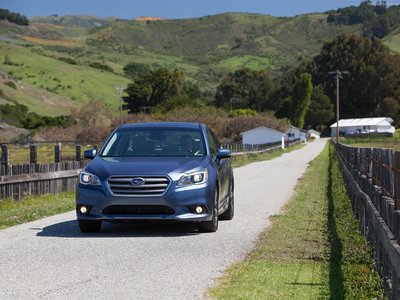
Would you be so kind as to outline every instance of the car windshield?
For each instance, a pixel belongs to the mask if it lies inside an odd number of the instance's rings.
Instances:
[[[103,149],[102,156],[107,157],[198,157],[206,155],[205,145],[202,133],[199,129],[175,128],[130,128],[116,131],[108,141]]]

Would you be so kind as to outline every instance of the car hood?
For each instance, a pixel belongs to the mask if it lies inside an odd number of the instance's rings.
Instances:
[[[145,158],[141,157],[140,158],[132,157],[100,157],[98,156],[90,163],[86,169],[89,172],[96,174],[101,179],[105,179],[112,175],[132,175],[136,176],[147,175],[169,175],[173,173],[184,173],[204,168],[207,166],[208,157],[202,157],[197,158],[189,157],[149,157]]]

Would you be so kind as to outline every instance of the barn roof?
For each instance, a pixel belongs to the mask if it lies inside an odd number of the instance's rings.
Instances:
[[[346,127],[365,126],[375,126],[379,125],[386,126],[390,126],[393,121],[393,119],[389,117],[378,117],[376,118],[367,118],[347,119],[343,119],[339,120],[339,127]],[[337,123],[336,122],[329,127],[333,128],[331,127],[337,127]]]

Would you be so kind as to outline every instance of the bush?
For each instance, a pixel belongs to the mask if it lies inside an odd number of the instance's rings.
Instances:
[[[97,62],[94,62],[89,64],[90,67],[98,69],[109,72],[114,73],[113,69],[109,66],[108,65]]]
[[[77,65],[77,63],[74,59],[67,57],[59,57],[58,59],[61,61],[68,63],[68,64]]]
[[[3,85],[6,85],[14,89],[18,89],[17,88],[16,84],[12,81],[7,81],[3,83],[5,84]]]

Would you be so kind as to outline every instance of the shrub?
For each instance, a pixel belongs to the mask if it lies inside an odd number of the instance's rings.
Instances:
[[[99,69],[105,71],[113,73],[114,71],[111,67],[105,64],[97,62],[92,62],[94,63],[90,63],[89,66],[93,68]]]
[[[3,85],[6,85],[14,89],[18,89],[17,88],[16,84],[12,81],[7,81],[3,83],[5,84]]]
[[[61,61],[68,63],[68,64],[77,65],[77,63],[74,59],[67,57],[59,57],[58,59]]]

